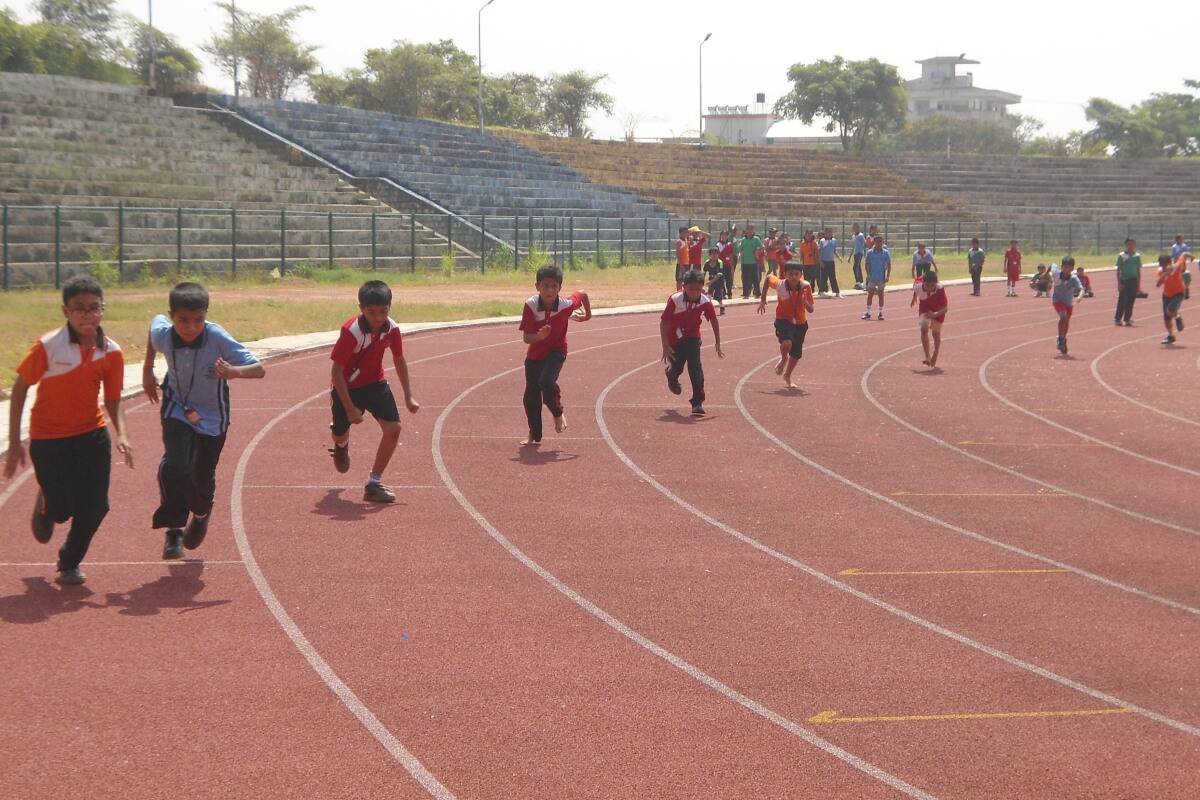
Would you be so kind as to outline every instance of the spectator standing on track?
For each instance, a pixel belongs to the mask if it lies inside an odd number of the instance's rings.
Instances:
[[[566,300],[560,295],[564,272],[554,264],[538,268],[535,278],[536,294],[527,299],[519,327],[528,348],[524,364],[526,381],[523,402],[528,424],[528,436],[520,442],[524,447],[541,443],[543,432],[541,408],[545,405],[554,419],[556,432],[562,433],[567,427],[558,380],[567,356],[567,328],[572,319],[585,322],[591,319],[590,301],[586,291],[576,291]]]
[[[762,297],[757,309],[758,314],[765,314],[767,290],[776,289],[777,298],[776,315],[774,326],[779,345],[780,359],[775,369],[776,375],[782,375],[786,388],[791,389],[797,388],[792,379],[793,372],[800,359],[808,328],[807,314],[814,311],[812,288],[802,277],[802,265],[795,261],[785,262],[786,279],[781,281],[777,276],[768,276],[764,284]]]
[[[765,256],[764,244],[761,238],[757,236],[753,225],[747,225],[742,238],[738,241],[737,250],[738,259],[741,263],[742,275],[742,299],[747,299],[753,292],[753,297],[758,298],[760,294],[759,284],[760,280],[760,259]]]
[[[686,364],[692,389],[690,403],[692,416],[704,416],[703,402],[705,398],[703,370],[700,357],[702,320],[707,318],[713,329],[715,350],[719,358],[723,358],[718,321],[710,298],[703,294],[703,277],[699,271],[692,270],[684,275],[684,289],[670,297],[660,318],[660,334],[662,342],[662,359],[666,366],[665,374],[669,391],[678,396],[683,392],[679,380]]]
[[[790,237],[786,234],[782,234],[778,241],[776,255],[779,268],[779,275],[781,276],[787,263],[795,259],[796,253],[792,246]]]
[[[725,277],[718,253],[718,247],[710,248],[708,260],[703,264],[703,271],[707,281],[707,289],[709,296],[717,301],[719,308],[719,315],[725,315],[725,308],[723,302]]]
[[[691,253],[688,229],[685,225],[678,228],[679,237],[673,242],[677,256],[675,271],[675,276],[676,292],[682,287],[682,275],[691,268],[690,257]]]
[[[969,272],[972,282],[972,295],[978,297],[981,293],[981,278],[984,265],[986,258],[986,253],[980,246],[980,242],[978,238],[972,238],[970,248],[967,255],[967,263]]]
[[[1006,275],[1006,297],[1017,297],[1017,285],[1021,277],[1021,264],[1022,254],[1019,248],[1019,242],[1015,239],[1010,241],[1009,248],[1005,251],[1003,265]]]
[[[734,278],[735,247],[729,231],[722,230],[719,235],[717,246],[717,254],[722,266],[722,272],[724,280],[724,296],[732,300],[733,296]]]
[[[869,320],[872,312],[872,298],[878,294],[879,304],[878,321],[884,321],[884,302],[886,285],[890,279],[892,264],[890,251],[886,249],[882,236],[876,235],[873,239],[871,249],[867,251],[865,256],[866,268],[867,307],[861,319]]]
[[[866,243],[866,237],[862,232],[859,223],[854,223],[852,227],[852,245],[854,285],[855,290],[864,290],[864,277],[862,269],[862,261],[868,247]]]
[[[831,288],[833,298],[842,299],[836,273],[836,260],[842,260],[837,251],[838,247],[838,240],[833,234],[833,229],[827,227],[818,243],[819,257],[821,262],[820,283],[820,296],[825,298],[830,296],[829,292]]]
[[[1184,325],[1179,311],[1185,295],[1184,260],[1173,261],[1169,255],[1163,253],[1158,260],[1159,266],[1156,286],[1162,287],[1163,292],[1162,299],[1164,322],[1167,334],[1161,342],[1167,346],[1176,342],[1175,330],[1182,332]]]
[[[1115,325],[1131,326],[1133,309],[1140,283],[1140,276],[1142,265],[1141,255],[1137,252],[1135,239],[1128,238],[1125,243],[1125,250],[1118,254],[1116,261],[1116,267],[1118,282],[1118,297],[1114,320]]]
[[[922,363],[932,368],[936,368],[941,346],[941,331],[948,308],[948,298],[944,288],[939,285],[936,270],[927,270],[915,285],[911,305],[918,305],[919,322],[922,345],[925,357]],[[931,350],[930,337],[931,333],[933,341]]]
[[[1063,355],[1068,355],[1067,337],[1075,300],[1083,291],[1083,284],[1076,275],[1071,275],[1075,265],[1074,257],[1067,256],[1063,260],[1059,271],[1053,281],[1053,287],[1051,291],[1052,306],[1058,316],[1058,332],[1057,347]]]
[[[778,263],[779,233],[777,228],[769,228],[764,244],[767,268],[765,275],[778,274]]]
[[[917,248],[912,257],[912,276],[915,281],[921,280],[924,274],[928,271],[937,272],[937,266],[935,261],[933,252],[927,248],[925,242],[917,242]]]
[[[264,378],[265,367],[221,326],[207,320],[210,302],[208,292],[199,283],[183,282],[173,286],[168,297],[169,316],[159,314],[150,323],[143,372],[143,390],[151,403],[159,403],[159,385],[154,372],[155,353],[162,352],[169,369],[161,388],[161,418],[164,453],[157,472],[161,502],[152,517],[152,529],[166,529],[162,558],[167,561],[184,557],[183,549],[195,550],[206,537],[216,489],[216,471],[226,438],[231,416],[228,380]]]
[[[121,401],[124,367],[122,349],[103,333],[101,325],[104,307],[102,286],[89,275],[78,275],[67,280],[62,287],[64,327],[41,336],[18,366],[9,409],[9,442],[3,476],[11,479],[27,458],[21,439],[21,421],[29,387],[40,384],[31,414],[29,454],[39,488],[31,520],[32,533],[39,543],[50,542],[55,524],[71,520],[70,530],[58,553],[56,582],[65,585],[80,585],[87,579],[79,567],[109,508],[109,491],[112,457],[108,423],[115,429],[118,449],[131,469],[134,463]],[[102,387],[104,413],[96,404]]]
[[[814,231],[808,230],[804,232],[802,240],[799,246],[799,254],[806,282],[813,286],[819,285],[820,277],[819,245],[816,239]]]

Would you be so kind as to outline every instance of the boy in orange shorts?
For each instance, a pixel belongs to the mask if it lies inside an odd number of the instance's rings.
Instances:
[[[805,338],[809,327],[806,315],[814,311],[814,302],[811,285],[802,276],[802,265],[794,260],[785,263],[786,279],[781,281],[777,276],[767,276],[757,313],[765,314],[767,290],[775,288],[777,296],[776,318],[774,324],[780,352],[780,360],[776,367],[776,375],[782,375],[787,389],[797,388],[792,379],[793,372],[801,357]]]
[[[1174,328],[1181,332],[1183,328],[1183,321],[1178,315],[1185,293],[1184,271],[1185,262],[1181,259],[1173,263],[1169,255],[1164,254],[1159,256],[1159,266],[1156,286],[1162,287],[1163,292],[1162,299],[1164,323],[1167,333],[1161,342],[1165,345],[1173,344],[1176,340]]]

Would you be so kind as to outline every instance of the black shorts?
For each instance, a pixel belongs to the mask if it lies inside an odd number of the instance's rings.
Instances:
[[[352,403],[363,412],[368,412],[380,422],[400,422],[397,404],[389,385],[386,380],[360,387],[349,389],[349,395]],[[350,427],[350,423],[336,390],[331,390],[332,419],[331,430],[335,436],[341,436],[347,433]]]
[[[1180,293],[1169,297],[1164,295],[1162,301],[1164,318],[1169,319],[1172,315],[1177,314],[1184,299],[1184,293]]]
[[[777,338],[780,343],[791,342],[789,354],[791,358],[801,359],[803,346],[809,326],[807,322],[795,324],[788,320],[776,319],[774,324]]]

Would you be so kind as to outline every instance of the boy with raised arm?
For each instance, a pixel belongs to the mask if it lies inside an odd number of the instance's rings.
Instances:
[[[524,364],[526,381],[523,403],[528,423],[528,436],[520,442],[524,446],[538,445],[543,439],[542,408],[544,404],[554,419],[556,432],[563,433],[567,426],[558,380],[567,356],[567,328],[572,319],[583,322],[591,319],[590,301],[586,292],[577,290],[568,299],[560,296],[563,279],[563,271],[555,265],[547,265],[539,268],[535,276],[536,294],[526,300],[519,329],[528,348]]]

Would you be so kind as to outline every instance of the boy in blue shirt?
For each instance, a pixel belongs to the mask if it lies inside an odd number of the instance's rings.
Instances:
[[[240,378],[262,378],[266,371],[247,349],[220,326],[206,320],[210,296],[199,283],[183,282],[172,288],[169,295],[169,316],[159,315],[151,321],[143,372],[143,389],[151,403],[159,403],[159,384],[154,373],[155,353],[163,352],[169,371],[161,387],[161,413],[164,454],[158,470],[160,504],[153,516],[152,528],[167,528],[162,558],[168,560],[183,558],[183,548],[196,549],[205,538],[215,493],[215,474],[230,422],[229,380]]]
[[[841,299],[840,290],[836,274],[836,260],[841,260],[837,253],[838,241],[834,235],[832,228],[826,227],[818,244],[821,263],[819,297],[829,297],[828,289],[832,289],[833,297]]]
[[[865,253],[866,271],[867,308],[861,318],[868,321],[871,317],[872,309],[872,299],[876,294],[879,298],[879,304],[878,321],[884,321],[884,296],[887,283],[890,279],[892,264],[890,252],[884,245],[883,236],[877,235],[873,237],[872,248]]]

